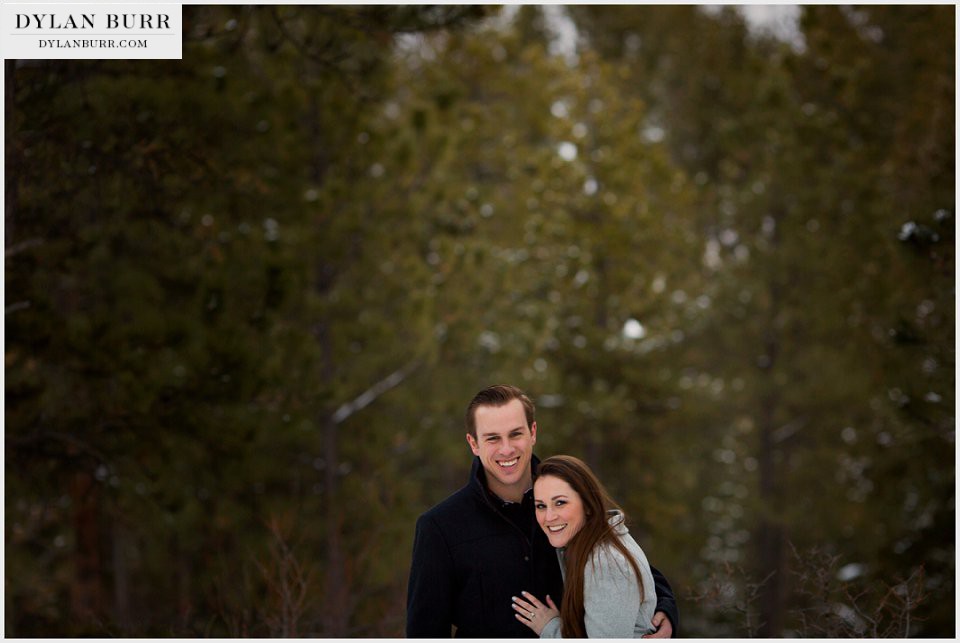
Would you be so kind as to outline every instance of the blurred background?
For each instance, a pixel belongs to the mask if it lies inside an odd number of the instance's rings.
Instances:
[[[462,411],[476,390],[500,382],[519,385],[538,403],[538,456],[568,453],[587,459],[627,512],[634,535],[675,588],[686,636],[953,636],[955,632],[955,10],[952,6],[749,8],[675,6],[350,6],[184,7],[183,61],[6,61],[5,627],[7,636],[402,636],[414,520],[467,481],[469,458]]]

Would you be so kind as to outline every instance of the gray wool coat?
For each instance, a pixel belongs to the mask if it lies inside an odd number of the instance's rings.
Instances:
[[[588,638],[639,638],[654,631],[651,622],[655,612],[657,600],[655,586],[649,563],[643,551],[632,537],[624,524],[624,515],[619,512],[611,512],[610,521],[617,535],[633,556],[640,569],[643,588],[642,600],[635,573],[622,553],[608,545],[598,547],[593,551],[584,571],[584,621]],[[561,638],[561,620],[557,617],[548,622],[540,634],[540,638]],[[558,549],[557,553],[565,580],[564,549]]]

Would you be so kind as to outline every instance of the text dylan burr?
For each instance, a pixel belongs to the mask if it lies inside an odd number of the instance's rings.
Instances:
[[[82,13],[78,15],[68,14],[64,16],[55,14],[17,14],[16,15],[16,29],[74,30],[103,29],[170,29],[169,14],[160,14],[122,13],[118,14],[108,13],[103,15]]]

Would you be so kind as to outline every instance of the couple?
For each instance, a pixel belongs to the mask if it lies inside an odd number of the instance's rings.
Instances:
[[[457,637],[483,638],[562,637],[670,638],[677,630],[678,612],[668,581],[648,564],[645,555],[627,531],[623,516],[587,466],[576,458],[556,455],[541,462],[532,454],[537,435],[533,402],[516,387],[499,385],[478,392],[466,410],[467,440],[475,457],[468,485],[422,515],[417,522],[407,600],[407,637],[447,638],[453,629]]]

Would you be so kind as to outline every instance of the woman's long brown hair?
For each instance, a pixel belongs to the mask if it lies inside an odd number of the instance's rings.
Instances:
[[[635,573],[643,601],[644,589],[639,565],[608,522],[608,511],[620,509],[587,465],[576,457],[560,455],[542,460],[536,470],[536,478],[552,476],[564,481],[577,493],[581,500],[585,514],[583,527],[568,543],[565,550],[565,585],[560,610],[562,638],[587,638],[584,618],[584,584],[585,568],[593,551],[599,546],[609,545],[623,554]]]

